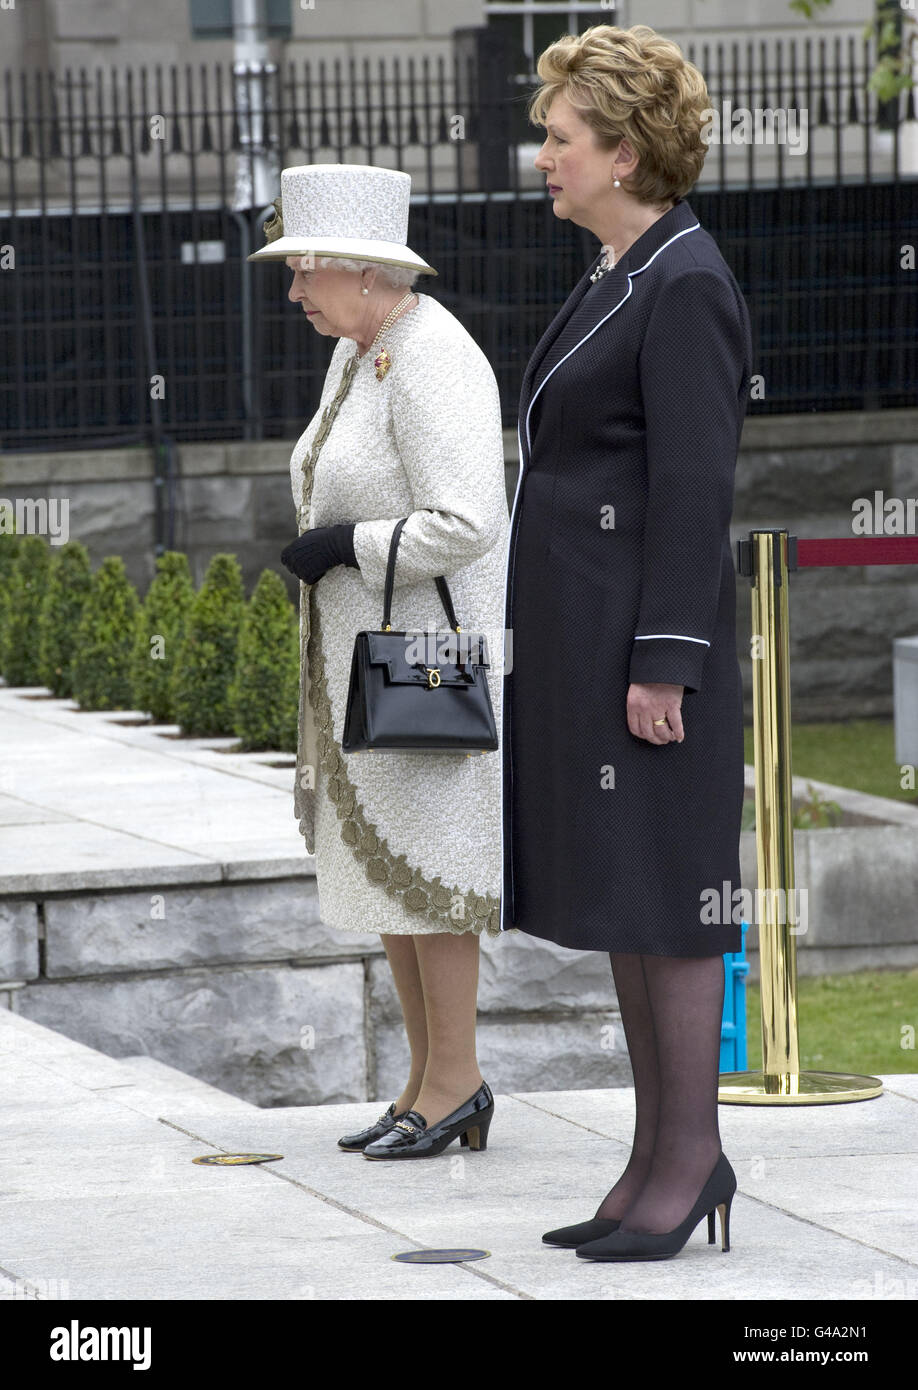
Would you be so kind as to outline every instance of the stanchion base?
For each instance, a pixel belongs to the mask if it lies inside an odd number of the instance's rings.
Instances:
[[[772,1105],[805,1105],[850,1102],[878,1097],[883,1091],[883,1082],[877,1077],[842,1073],[806,1072],[797,1074],[767,1075],[762,1072],[721,1073],[717,1100],[722,1103]]]

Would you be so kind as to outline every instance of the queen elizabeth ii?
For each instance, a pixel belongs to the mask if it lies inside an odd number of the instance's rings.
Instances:
[[[268,244],[249,259],[285,261],[293,276],[287,294],[317,332],[337,339],[318,408],[292,451],[290,474],[300,533],[283,552],[282,561],[301,581],[301,689],[296,811],[308,851],[314,855],[322,921],[343,932],[380,934],[401,1004],[412,1062],[403,1090],[373,1126],[339,1140],[340,1147],[378,1160],[433,1156],[458,1137],[464,1145],[484,1149],[495,1102],[478,1068],[475,1038],[480,933],[500,935],[500,755],[386,751],[344,755],[342,737],[355,635],[379,628],[393,526],[407,516],[398,544],[391,623],[394,629],[429,633],[443,627],[443,609],[434,578],[445,575],[460,625],[490,634],[488,680],[497,728],[501,722],[503,602],[508,517],[498,389],[490,365],[467,331],[436,299],[412,290],[417,277],[437,272],[407,246],[410,179],[406,173],[370,166],[319,164],[285,169],[275,216],[265,227]]]

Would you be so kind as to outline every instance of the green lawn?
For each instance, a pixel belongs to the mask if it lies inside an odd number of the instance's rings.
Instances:
[[[874,795],[918,803],[918,788],[902,788],[900,769],[894,757],[894,730],[892,722],[887,720],[856,720],[844,723],[794,724],[792,728],[792,774],[863,791]],[[745,729],[745,761],[754,762],[752,727]]]
[[[860,1074],[918,1073],[918,967],[908,970],[866,971],[843,975],[798,978],[798,1028],[801,1070],[848,1071]],[[747,985],[747,1029],[748,1069],[757,1071],[762,1065],[759,984]]]
[[[876,971],[798,979],[798,1023],[801,1069],[868,1073],[918,1072],[918,1035],[918,1019],[918,968],[909,970]],[[792,768],[795,775],[918,804],[918,790],[901,786],[900,770],[894,758],[894,732],[891,720],[859,720],[846,723],[799,724],[792,727]],[[761,1067],[760,999],[758,985],[747,986],[747,1038],[749,1070]],[[753,763],[753,730],[745,729],[745,761]]]

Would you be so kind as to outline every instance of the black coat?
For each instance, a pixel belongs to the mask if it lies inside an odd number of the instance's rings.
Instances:
[[[686,956],[712,955],[741,949],[741,915],[731,898],[740,888],[739,841],[743,785],[742,691],[735,630],[736,579],[729,533],[735,469],[751,374],[751,336],[746,303],[716,244],[683,199],[653,224],[598,282],[590,283],[594,260],[536,347],[524,376],[519,413],[520,474],[512,509],[507,565],[502,824],[504,872],[501,924],[576,949]],[[682,684],[685,742],[654,746],[628,731],[626,699],[630,682]]]

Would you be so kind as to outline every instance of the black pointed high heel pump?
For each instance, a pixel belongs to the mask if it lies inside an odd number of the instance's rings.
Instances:
[[[542,1237],[543,1244],[567,1248],[575,1248],[603,1237],[618,1229],[621,1220],[609,1218],[594,1218],[584,1222],[544,1233]]]
[[[587,1243],[577,1248],[576,1255],[581,1258],[608,1262],[664,1259],[672,1257],[682,1249],[694,1229],[706,1214],[708,1219],[708,1244],[715,1244],[714,1212],[719,1212],[721,1224],[722,1251],[729,1251],[729,1213],[737,1185],[735,1173],[722,1151],[695,1204],[683,1222],[672,1231],[664,1233],[618,1230],[605,1237]]]

